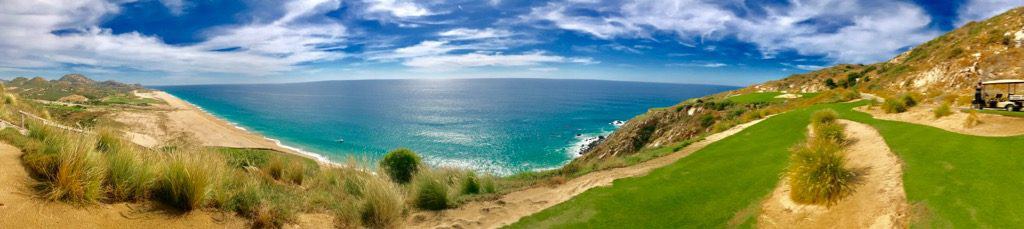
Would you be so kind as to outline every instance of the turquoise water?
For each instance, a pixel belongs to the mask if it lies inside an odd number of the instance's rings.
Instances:
[[[406,147],[418,152],[432,165],[461,167],[502,174],[560,166],[574,157],[577,146],[587,138],[610,133],[617,127],[611,123],[617,120],[627,120],[651,108],[670,106],[688,98],[697,97],[736,88],[725,86],[670,84],[584,80],[509,79],[460,79],[456,80],[371,80],[253,85],[205,85],[156,87],[196,105],[241,127],[281,141],[285,145],[322,155],[334,161],[343,161],[351,155],[361,159],[374,160],[393,148]]]

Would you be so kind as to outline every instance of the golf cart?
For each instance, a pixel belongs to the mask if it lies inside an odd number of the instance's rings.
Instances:
[[[1000,109],[1004,109],[1008,111],[1015,111],[1020,110],[1024,102],[1024,80],[1016,79],[1006,79],[1004,80],[997,80],[981,82],[981,95],[982,99],[980,104],[980,108]]]

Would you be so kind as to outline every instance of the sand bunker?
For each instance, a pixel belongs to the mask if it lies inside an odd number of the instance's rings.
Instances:
[[[862,172],[861,183],[857,187],[855,193],[840,201],[837,205],[827,208],[823,206],[798,204],[793,202],[789,197],[790,188],[785,178],[763,204],[758,223],[760,228],[903,228],[907,226],[908,207],[902,181],[902,162],[891,152],[878,132],[868,125],[845,120],[838,120],[845,125],[848,138],[853,142],[846,150],[847,165]]]
[[[932,111],[934,107],[921,105],[923,106],[914,107],[903,113],[888,114],[878,108],[870,109],[865,106],[855,108],[856,110],[870,114],[877,119],[906,122],[936,127],[949,131],[963,134],[981,136],[1014,136],[1024,134],[1024,118],[1011,117],[999,115],[980,113],[977,114],[982,123],[976,126],[968,128],[963,125],[969,114],[961,112],[955,107],[952,115],[936,119]]]
[[[593,172],[556,186],[547,186],[533,187],[503,195],[496,200],[472,202],[463,205],[458,208],[437,212],[418,212],[410,216],[406,225],[412,228],[496,228],[516,222],[521,218],[535,213],[565,201],[592,188],[609,185],[617,179],[644,175],[654,169],[668,165],[699,150],[712,143],[734,134],[763,120],[763,119],[735,126],[728,130],[708,136],[703,140],[690,145],[677,152],[632,166]]]

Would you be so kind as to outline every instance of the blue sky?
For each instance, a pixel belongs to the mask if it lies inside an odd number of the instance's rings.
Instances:
[[[884,1],[836,1],[647,0],[625,1],[580,0],[530,1],[504,0],[463,1],[343,0],[37,0],[0,0],[0,77],[37,76],[52,78],[75,71],[96,78],[156,85],[223,83],[263,83],[353,79],[535,77],[745,85],[812,70],[838,63],[870,63],[882,61],[967,22],[986,18],[1023,4],[1024,0]]]

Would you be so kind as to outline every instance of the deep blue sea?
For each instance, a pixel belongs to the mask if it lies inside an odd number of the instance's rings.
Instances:
[[[507,174],[519,171],[557,167],[572,159],[579,144],[587,138],[610,133],[617,127],[611,123],[617,120],[627,120],[652,108],[670,106],[689,98],[702,96],[736,88],[728,86],[694,85],[585,80],[514,79],[454,79],[450,80],[367,80],[255,85],[202,85],[153,87],[172,94],[241,127],[281,141],[286,145],[321,155],[338,162],[344,161],[352,154],[358,159],[375,160],[391,149],[406,147],[420,153],[428,163],[433,165],[466,167],[492,173]]]

